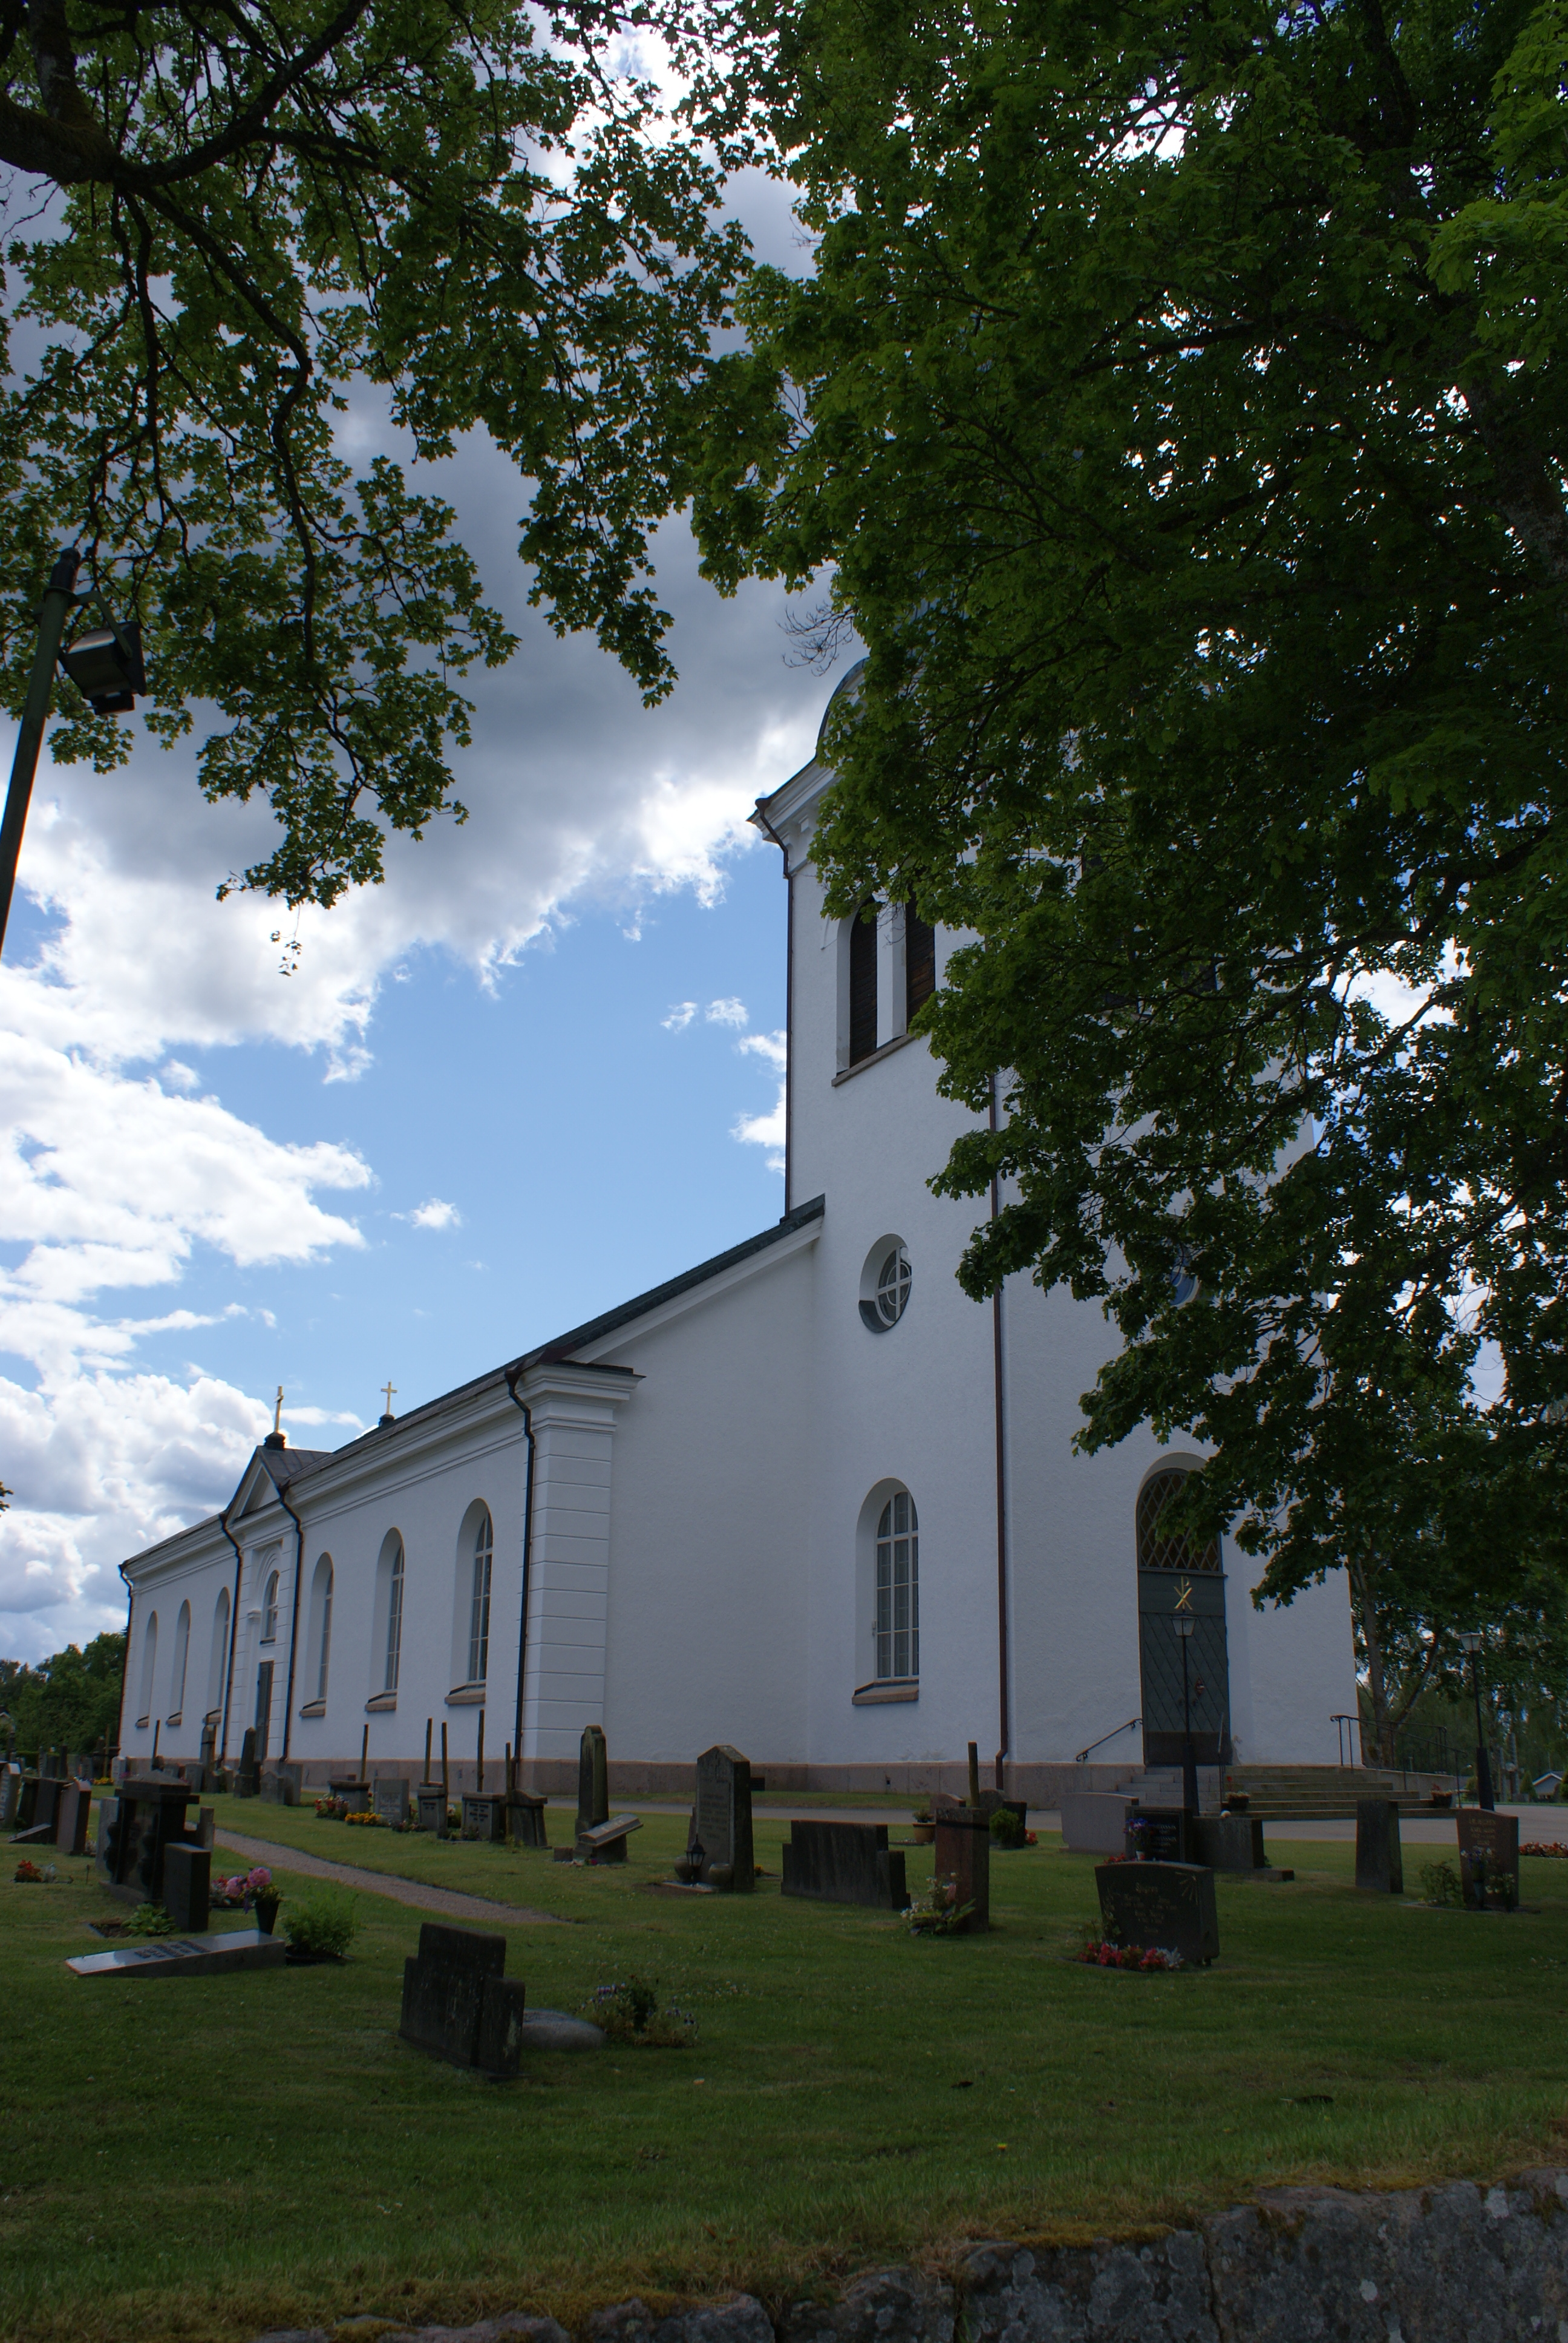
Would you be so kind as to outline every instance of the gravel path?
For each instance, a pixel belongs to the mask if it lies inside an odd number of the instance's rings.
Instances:
[[[216,1843],[255,1864],[263,1864],[367,1890],[417,1907],[456,1917],[510,1925],[560,1924],[560,1916],[546,1911],[503,1903],[322,1858],[287,1847],[221,1830],[216,1834]]]

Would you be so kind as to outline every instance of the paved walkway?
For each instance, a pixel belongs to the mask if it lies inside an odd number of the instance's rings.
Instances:
[[[511,1905],[349,1865],[333,1862],[291,1848],[220,1830],[216,1835],[216,1844],[236,1853],[253,1865],[263,1864],[367,1890],[412,1906],[455,1917],[509,1925],[561,1924],[561,1916],[542,1910]]]

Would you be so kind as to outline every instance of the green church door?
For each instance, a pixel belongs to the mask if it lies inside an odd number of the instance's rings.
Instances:
[[[1161,1529],[1161,1517],[1185,1476],[1173,1469],[1152,1475],[1141,1493],[1138,1510],[1138,1580],[1142,1727],[1145,1765],[1166,1767],[1182,1763],[1186,1716],[1190,1716],[1195,1762],[1204,1766],[1231,1762],[1224,1580],[1217,1542],[1199,1550],[1191,1539]],[[1178,1619],[1192,1620],[1191,1635],[1177,1634]],[[1187,1671],[1184,1711],[1183,1661]]]

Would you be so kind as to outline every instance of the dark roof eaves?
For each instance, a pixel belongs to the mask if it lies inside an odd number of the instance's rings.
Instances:
[[[778,1223],[671,1280],[525,1354],[508,1373],[512,1377],[536,1365],[566,1363],[585,1344],[614,1332],[769,1247],[824,1213],[825,1195],[820,1194],[784,1215]]]

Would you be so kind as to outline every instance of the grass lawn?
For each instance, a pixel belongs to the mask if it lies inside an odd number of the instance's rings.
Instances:
[[[123,1914],[75,1863],[52,1887],[0,1885],[7,2018],[0,2042],[0,2333],[17,2343],[135,2343],[168,2337],[236,2343],[266,2328],[365,2314],[455,2321],[509,2305],[552,2309],[568,2323],[593,2301],[746,2288],[769,2299],[900,2257],[940,2258],[968,2237],[1134,2232],[1289,2179],[1386,2185],[1555,2159],[1568,2105],[1568,1864],[1525,1860],[1526,1915],[1483,1917],[1356,1896],[1349,1845],[1277,1845],[1295,1885],[1218,1884],[1222,1962],[1210,1972],[1144,1976],[1091,1970],[1070,1960],[1095,1908],[1092,1864],[1056,1843],[994,1858],[991,1936],[918,1942],[890,1916],[782,1901],[774,1876],[754,1896],[673,1901],[639,1895],[684,1843],[682,1817],[649,1817],[624,1872],[558,1867],[546,1856],[346,1827],[299,1811],[219,1801],[220,1827],[561,1914],[571,1925],[512,1929],[508,1964],[535,2005],[573,2008],[597,1986],[640,1971],[699,2017],[696,2048],[538,2057],[517,2085],[497,2086],[427,2060],[396,2038],[402,1958],[416,1947],[420,1914],[365,1893],[361,1933],[347,1965],[200,1979],[77,1981],[65,1956],[97,1946],[84,1922]],[[757,1860],[777,1875],[785,1825],[760,1815]],[[930,1850],[909,1850],[911,1885],[929,1878]],[[1411,1876],[1437,1853],[1410,1849]]]

